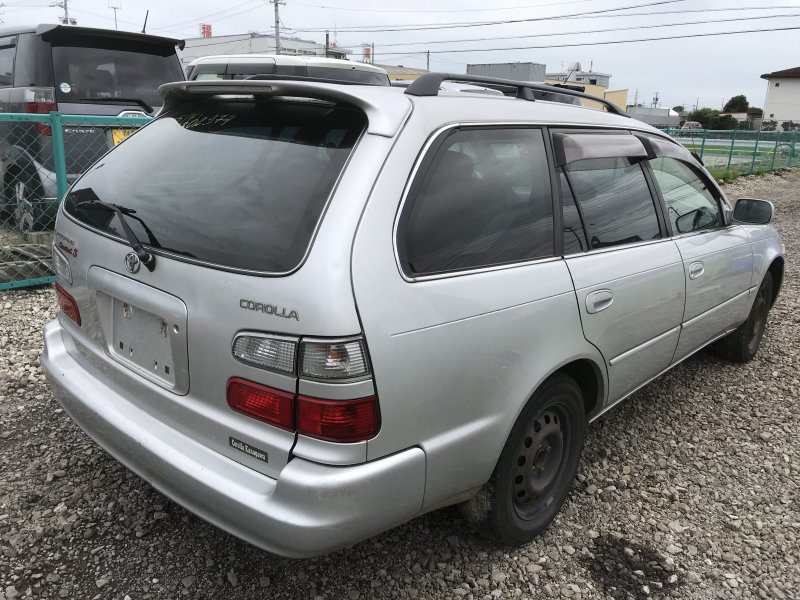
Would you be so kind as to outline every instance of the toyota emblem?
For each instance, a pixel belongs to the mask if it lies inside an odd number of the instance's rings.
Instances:
[[[141,263],[139,257],[133,252],[129,252],[125,257],[125,266],[127,270],[131,273],[136,273],[140,269]]]

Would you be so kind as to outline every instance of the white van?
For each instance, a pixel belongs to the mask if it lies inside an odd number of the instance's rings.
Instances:
[[[187,66],[187,80],[234,80],[245,79],[259,75],[272,75],[323,79],[384,86],[390,85],[388,74],[384,69],[370,64],[315,56],[292,56],[269,54],[240,54],[209,56],[195,59]]]

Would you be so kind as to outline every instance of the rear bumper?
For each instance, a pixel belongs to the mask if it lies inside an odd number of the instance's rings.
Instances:
[[[419,513],[423,499],[426,463],[424,452],[416,447],[391,456],[356,466],[338,467],[321,465],[298,458],[291,459],[277,479],[269,478],[225,457],[166,425],[132,404],[70,356],[62,335],[63,329],[57,321],[52,321],[44,328],[45,348],[41,361],[56,397],[71,418],[105,450],[160,491],[202,518],[236,536],[273,553],[298,558],[319,555],[356,542],[409,520]]]

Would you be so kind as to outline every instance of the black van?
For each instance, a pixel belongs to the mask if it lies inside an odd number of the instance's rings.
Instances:
[[[157,89],[163,83],[185,79],[177,53],[185,44],[181,40],[130,32],[61,25],[40,25],[26,28],[0,29],[0,110],[4,113],[47,113],[54,111],[75,115],[124,116],[153,116],[163,103]],[[53,160],[51,129],[45,125],[14,122],[0,122],[0,175],[2,179],[0,198],[0,220],[9,221],[23,230],[52,229],[58,202]],[[64,133],[68,180],[72,181],[110,148],[123,139],[129,131],[89,126],[65,126]]]

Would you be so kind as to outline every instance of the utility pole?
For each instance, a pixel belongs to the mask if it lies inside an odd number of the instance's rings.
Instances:
[[[329,50],[330,46],[329,37],[329,32],[330,31],[326,30],[325,35],[325,58],[329,57]]]
[[[279,31],[280,29],[280,25],[279,6],[287,3],[281,0],[269,0],[274,6],[274,13],[275,17],[274,21],[276,54],[281,55],[280,35]]]
[[[375,62],[375,46],[374,41],[371,45],[371,64],[374,64]]]
[[[428,49],[426,52],[426,70],[429,71],[430,71],[430,52]]]
[[[62,24],[69,25],[67,24],[76,25],[78,21],[74,18],[70,18],[68,10],[68,4],[69,0],[62,0],[59,2],[54,2],[50,4],[51,7],[55,7],[60,8],[64,10],[64,16],[60,19]]]

